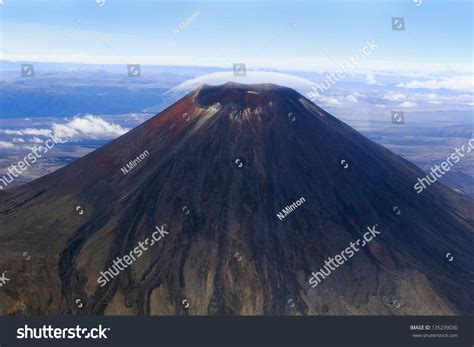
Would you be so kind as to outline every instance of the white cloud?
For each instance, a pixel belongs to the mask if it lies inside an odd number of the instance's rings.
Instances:
[[[186,81],[171,89],[170,93],[175,92],[192,91],[203,84],[216,85],[220,85],[230,81],[233,82],[247,84],[270,83],[282,85],[295,89],[306,90],[310,90],[314,83],[307,79],[283,73],[256,71],[246,70],[246,76],[234,76],[233,71],[222,71],[200,76]]]
[[[41,139],[37,137],[34,137],[30,139],[29,138],[28,142],[33,143],[44,143],[44,140]]]
[[[355,96],[351,95],[348,95],[347,97],[348,101],[355,103],[358,103],[358,101]]]
[[[341,95],[341,94],[329,96],[325,95],[321,95],[317,98],[315,102],[318,104],[325,105],[338,106],[342,106],[342,107],[350,104],[359,103],[358,97],[364,97],[363,95],[357,92],[356,92],[346,95]]]
[[[367,84],[372,85],[376,84],[377,83],[375,79],[373,74],[367,74],[366,77]]]
[[[323,104],[335,105],[339,105],[341,104],[337,98],[333,97],[322,96],[317,99]]]
[[[397,85],[397,87],[404,88],[413,89],[417,88],[432,89],[446,89],[460,91],[472,91],[474,88],[474,76],[470,75],[463,75],[465,76],[444,77],[423,81],[414,80],[410,82],[406,83],[401,83]]]
[[[402,103],[398,106],[400,107],[405,108],[412,108],[416,106],[417,104],[413,102],[409,101],[406,101]]]
[[[381,98],[391,101],[399,101],[404,100],[408,97],[407,96],[401,93],[397,92],[391,92],[391,91],[387,93]]]
[[[14,146],[14,144],[4,141],[0,141],[0,148],[13,148]]]
[[[124,128],[117,124],[108,122],[100,117],[88,114],[83,117],[76,116],[73,119],[61,124],[57,123],[52,123],[52,129],[36,128],[10,129],[0,129],[0,133],[11,135],[23,136],[25,138],[15,137],[12,139],[13,143],[43,143],[42,137],[46,137],[55,136],[63,142],[72,140],[75,141],[85,139],[113,139],[127,132],[129,129]],[[7,143],[9,149],[14,145],[3,141],[1,148],[7,148]]]
[[[469,105],[474,100],[474,96],[471,94],[446,95],[441,95],[436,93],[417,93],[410,95],[409,100],[415,102],[426,102],[430,104],[440,105],[441,104],[454,104],[463,105],[461,104]]]
[[[51,130],[49,129],[26,128],[25,128],[24,129],[16,130],[4,129],[0,129],[0,133],[4,133],[10,135],[26,135],[39,136],[43,136],[47,137],[51,135]]]
[[[129,129],[124,128],[119,125],[112,123],[110,123],[100,117],[91,115],[87,115],[83,117],[75,117],[70,121],[64,124],[53,123],[52,125],[54,136],[62,141],[86,139],[109,139],[117,137],[126,133]]]
[[[433,93],[416,93],[412,95],[411,96],[411,100],[420,102],[421,101],[427,102],[431,104],[442,104],[442,101],[443,97],[437,94]]]

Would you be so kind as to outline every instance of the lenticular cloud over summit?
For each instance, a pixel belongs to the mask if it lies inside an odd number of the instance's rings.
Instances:
[[[314,83],[304,78],[298,77],[283,73],[259,71],[247,71],[245,76],[234,76],[233,71],[227,71],[217,72],[201,76],[184,82],[172,89],[171,92],[178,92],[191,91],[199,87],[204,84],[213,85],[222,85],[228,82],[234,82],[244,84],[261,84],[268,83],[282,85],[301,91],[309,90]]]

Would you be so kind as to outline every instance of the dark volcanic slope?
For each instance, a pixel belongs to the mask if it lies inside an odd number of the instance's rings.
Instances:
[[[203,86],[157,116],[97,151],[58,171],[17,189],[0,193],[0,240],[2,247],[0,270],[7,270],[11,281],[0,290],[0,313],[149,314],[431,314],[474,313],[473,272],[473,201],[438,184],[417,195],[413,188],[417,178],[425,175],[417,167],[359,134],[291,89],[270,85],[247,86],[230,83],[219,87]],[[311,272],[319,270],[327,257],[337,255],[374,223],[381,234],[314,289],[307,283]],[[108,269],[115,257],[126,255],[163,223],[170,233],[103,289],[97,283],[99,272]],[[303,196],[306,201],[282,221],[276,215],[280,210]],[[125,176],[120,169],[146,150],[150,154]],[[445,255],[448,251],[455,257],[450,263]],[[341,160],[349,162],[349,169],[344,169]],[[402,211],[394,214],[394,205]]]

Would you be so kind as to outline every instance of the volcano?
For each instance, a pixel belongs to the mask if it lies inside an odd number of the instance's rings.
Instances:
[[[10,280],[0,290],[0,314],[163,315],[441,315],[474,313],[473,200],[436,182],[418,195],[414,188],[418,178],[426,176],[418,167],[366,138],[292,89],[270,84],[248,85],[230,83],[220,86],[202,86],[138,127],[68,166],[20,187],[0,192],[0,272],[5,271]],[[322,268],[327,258],[338,254],[376,224],[379,235],[314,287],[310,283],[312,274]],[[130,262],[119,271],[113,264],[128,254]],[[155,243],[137,250],[151,235],[159,235]]]

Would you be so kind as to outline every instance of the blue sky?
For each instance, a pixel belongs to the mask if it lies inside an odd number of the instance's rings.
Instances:
[[[448,65],[460,72],[472,72],[472,31],[473,13],[471,1],[444,1],[422,0],[419,7],[413,0],[393,1],[268,1],[264,2],[248,1],[189,1],[185,2],[105,0],[45,1],[5,0],[0,8],[2,42],[1,47],[2,59],[11,60],[98,63],[104,64],[125,63],[228,66],[235,61],[245,61],[258,68],[304,69],[332,68],[356,53],[369,41],[374,40],[381,46],[367,60],[367,65],[376,71],[402,70],[427,73],[441,71]],[[390,17],[405,17],[406,31],[392,31]],[[198,10],[200,14],[177,34],[172,30]]]

